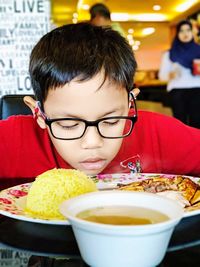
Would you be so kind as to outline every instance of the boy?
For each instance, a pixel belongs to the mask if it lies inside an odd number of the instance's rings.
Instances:
[[[200,175],[200,130],[186,126],[176,119],[159,114],[142,111],[137,113],[134,96],[138,91],[132,91],[133,79],[136,68],[136,63],[131,48],[120,34],[108,28],[97,27],[86,23],[81,23],[57,28],[43,36],[32,51],[30,59],[30,73],[33,89],[35,93],[36,101],[29,96],[25,97],[25,102],[32,110],[34,116],[15,116],[0,122],[0,177],[34,177],[49,169],[56,168],[76,168],[91,176],[100,173],[127,172],[135,165],[141,164],[138,169],[142,168],[143,172],[166,173]]]

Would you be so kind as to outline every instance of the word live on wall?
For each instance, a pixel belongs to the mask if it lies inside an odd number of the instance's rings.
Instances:
[[[30,52],[39,39],[50,30],[50,0],[0,0],[0,96],[7,94],[31,94],[32,90],[28,70]]]

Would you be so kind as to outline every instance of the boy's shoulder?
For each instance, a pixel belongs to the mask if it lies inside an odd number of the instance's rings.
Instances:
[[[20,125],[19,126],[23,124],[32,125],[32,126],[36,124],[36,122],[32,115],[13,115],[11,116],[6,119],[2,120],[0,120],[0,125],[2,126],[6,125],[5,126],[13,125],[12,126],[16,125]]]
[[[148,111],[139,110],[138,113],[138,119],[136,125],[136,127],[145,129],[145,131],[147,127],[152,130],[152,129],[156,129],[160,131],[168,131],[173,130],[177,132],[184,130],[189,131],[197,130],[197,129],[190,127],[186,125],[179,120],[171,116],[160,113]]]
[[[0,124],[1,134],[5,134],[10,131],[13,133],[26,132],[27,134],[36,131],[40,131],[40,127],[38,126],[37,122],[33,117],[32,115],[14,115],[7,118],[8,119],[0,120]]]

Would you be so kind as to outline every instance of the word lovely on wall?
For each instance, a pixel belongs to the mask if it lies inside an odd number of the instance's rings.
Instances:
[[[7,94],[31,94],[32,90],[28,70],[29,59],[30,53],[33,47],[40,38],[50,30],[50,0],[0,0],[0,96]]]

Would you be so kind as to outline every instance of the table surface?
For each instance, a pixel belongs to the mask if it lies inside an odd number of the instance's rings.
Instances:
[[[35,267],[36,266],[54,267],[59,266],[80,267],[87,266],[81,258],[79,251],[71,226],[65,225],[53,225],[29,222],[19,220],[3,216],[0,215],[0,266],[18,267],[31,266]],[[183,267],[200,266],[200,214],[182,219],[175,229],[170,242],[167,254],[160,266],[165,267],[172,267],[179,266]],[[10,179],[9,186],[16,185],[16,180],[12,184]],[[18,184],[25,182],[18,180]],[[177,265],[177,260],[182,261]],[[8,181],[5,188],[8,187]],[[2,182],[1,185],[3,187]]]
[[[0,263],[4,261],[9,261],[10,265],[4,265],[10,267],[35,266],[30,263],[38,260],[41,264],[36,266],[71,266],[75,267],[82,266],[87,266],[82,260],[79,251],[71,226],[61,225],[50,225],[37,223],[27,222],[10,218],[1,215],[0,220]],[[182,249],[184,255],[188,249],[194,248],[198,250],[196,258],[193,253],[190,259],[186,259],[191,261],[189,265],[178,265],[181,266],[200,266],[200,261],[199,257],[200,253],[200,215],[197,215],[186,218],[185,217],[176,228],[171,239],[166,257],[170,254],[178,255]],[[21,256],[21,265],[16,265],[16,256],[17,254],[19,259]],[[173,266],[171,265],[165,265],[166,258],[159,266]],[[198,265],[193,265],[193,260],[199,260]],[[26,265],[22,265],[22,261],[26,263]]]

